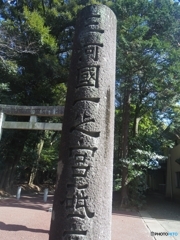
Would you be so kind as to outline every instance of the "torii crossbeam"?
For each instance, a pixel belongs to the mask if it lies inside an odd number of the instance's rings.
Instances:
[[[39,130],[48,130],[61,131],[62,129],[62,123],[55,123],[37,122],[37,116],[50,117],[54,116],[56,117],[60,117],[64,115],[64,107],[62,106],[26,106],[8,105],[4,105],[0,104],[0,140],[2,136],[2,129],[8,129]],[[30,118],[29,122],[18,122],[6,121],[6,115],[26,116],[30,116]]]

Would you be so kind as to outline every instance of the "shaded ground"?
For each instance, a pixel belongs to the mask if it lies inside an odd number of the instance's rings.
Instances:
[[[157,193],[153,193],[147,196],[147,207],[146,209],[152,217],[160,220],[163,219],[169,220],[180,221],[180,202],[176,201],[173,201],[169,199],[165,198],[165,196],[161,194]],[[179,235],[180,233],[180,228],[179,230]]]
[[[24,239],[29,240],[48,240],[48,236],[50,223],[51,213],[47,211],[52,205],[53,197],[49,197],[47,204],[43,202],[43,196],[33,197],[28,196],[26,197],[22,197],[19,201],[15,199],[6,199],[0,200],[0,240],[20,240]]]
[[[112,218],[112,240],[152,240],[154,239],[150,236],[150,232],[149,231],[143,222],[138,212],[129,212],[124,210],[120,210],[118,211],[113,211]]]
[[[139,211],[143,219],[145,224],[149,230],[156,240],[180,240],[180,202],[171,201],[166,199],[165,196],[156,193],[149,195],[147,199],[147,206],[146,210]]]
[[[112,240],[154,240],[152,239],[161,240],[167,240],[169,239],[180,240],[180,203],[167,200],[162,194],[152,194],[147,196],[147,206],[143,210],[146,216],[146,221],[143,221],[138,211],[134,208],[123,210],[118,207],[118,202],[119,196],[115,196],[112,217]],[[20,200],[18,200],[14,197],[0,199],[0,240],[48,240],[51,216],[51,212],[47,211],[52,207],[53,199],[53,195],[49,195],[46,203],[43,202],[43,190],[46,186],[38,189],[36,186],[30,189],[26,186],[22,190],[22,196]],[[152,237],[150,234],[151,231],[167,231],[169,232],[174,231],[178,232],[178,236],[174,237]],[[29,195],[24,195],[24,193],[29,193]]]
[[[147,206],[143,211],[148,214],[145,223],[141,218],[139,213],[135,208],[123,210],[119,208],[115,197],[115,202],[112,215],[112,240],[151,240],[155,239],[157,240],[180,239],[180,203],[169,201],[163,195],[157,194],[150,194],[147,199]],[[51,212],[47,211],[52,207],[53,199],[53,195],[49,195],[46,203],[43,202],[43,192],[39,193],[39,191],[34,191],[34,187],[31,189],[22,188],[22,193],[28,193],[30,194],[25,196],[22,194],[21,200],[18,200],[14,197],[0,199],[0,240],[48,240],[51,216]],[[158,231],[159,228],[162,231],[179,231],[179,235],[174,238],[164,237],[154,238],[150,235],[150,231]],[[150,222],[151,228],[147,227]]]
[[[47,210],[52,206],[53,196],[48,196],[48,202],[46,203],[43,202],[43,195],[34,196],[23,196],[20,200],[16,200],[16,198],[4,199],[0,199],[0,239],[3,240],[48,240],[51,215]],[[113,211],[112,218],[112,240],[137,240],[141,239],[146,240],[153,240],[144,224],[138,212],[133,211],[117,210],[117,209]]]

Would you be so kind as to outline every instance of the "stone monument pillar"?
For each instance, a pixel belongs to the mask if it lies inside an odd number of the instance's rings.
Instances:
[[[81,11],[77,21],[75,32],[73,51],[67,97],[65,109],[60,152],[59,175],[54,198],[50,234],[49,240],[111,240],[112,191],[113,155],[114,112],[115,70],[116,30],[116,18],[114,14],[107,6],[101,5],[92,5],[85,8]]]

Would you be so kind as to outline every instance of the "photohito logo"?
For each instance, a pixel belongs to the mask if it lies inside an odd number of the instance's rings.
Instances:
[[[178,232],[151,232],[151,236],[178,236]]]

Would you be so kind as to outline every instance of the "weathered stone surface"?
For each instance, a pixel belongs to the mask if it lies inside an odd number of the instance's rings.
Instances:
[[[50,240],[111,240],[111,217],[112,195],[113,147],[114,117],[114,95],[115,77],[116,21],[115,15],[108,7],[101,5],[93,5],[87,7],[82,10],[78,18],[75,35],[70,76],[68,83],[68,89],[63,126],[60,152],[59,173],[55,194],[52,215],[50,234]]]

